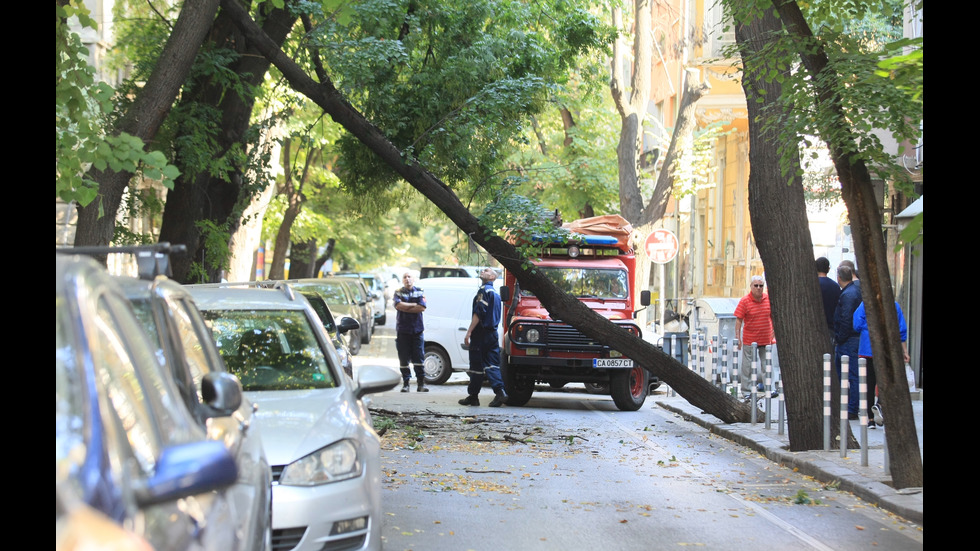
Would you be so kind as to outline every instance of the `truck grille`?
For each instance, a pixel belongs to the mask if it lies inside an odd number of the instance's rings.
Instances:
[[[549,324],[547,331],[547,346],[555,348],[561,348],[573,350],[600,350],[606,347],[583,334],[578,330],[571,326],[563,324]]]

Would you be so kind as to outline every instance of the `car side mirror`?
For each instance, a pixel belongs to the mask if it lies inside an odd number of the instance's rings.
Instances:
[[[378,365],[369,365],[361,367],[358,371],[354,391],[355,398],[359,399],[368,394],[383,392],[394,388],[402,383],[401,374],[392,368]]]
[[[233,457],[223,442],[216,440],[205,440],[166,447],[157,460],[153,475],[146,479],[133,481],[137,503],[144,506],[170,501],[227,487],[235,483],[239,475],[238,467]]]
[[[338,331],[340,334],[344,334],[349,331],[359,329],[360,325],[358,321],[353,318],[346,316],[344,316],[340,321],[338,325]]]
[[[215,410],[217,417],[231,416],[241,405],[243,397],[242,385],[235,375],[225,372],[212,372],[207,374],[202,378],[201,387],[202,398],[206,404]]]

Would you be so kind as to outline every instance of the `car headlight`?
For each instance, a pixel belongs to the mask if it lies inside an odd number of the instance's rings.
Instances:
[[[358,458],[356,446],[349,440],[343,440],[316,451],[286,466],[282,472],[278,483],[282,485],[299,486],[314,486],[357,477],[361,475],[362,465]]]

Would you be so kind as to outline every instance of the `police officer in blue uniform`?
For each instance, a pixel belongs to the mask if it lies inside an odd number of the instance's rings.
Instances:
[[[501,298],[494,290],[493,283],[497,276],[492,268],[484,268],[480,274],[482,284],[473,300],[471,323],[464,338],[464,344],[468,346],[470,367],[467,372],[470,379],[467,389],[469,396],[458,401],[460,405],[480,406],[478,397],[485,375],[489,380],[495,396],[488,407],[498,407],[506,403],[507,399],[500,371],[500,353],[498,327],[501,317]]]
[[[414,276],[410,273],[404,273],[403,278],[403,287],[395,291],[393,295],[393,304],[396,311],[396,350],[398,355],[403,382],[402,392],[409,392],[409,383],[411,376],[411,372],[408,366],[411,361],[418,383],[417,392],[429,392],[425,384],[423,359],[424,355],[424,332],[423,313],[426,308],[426,303],[423,290],[414,285]]]

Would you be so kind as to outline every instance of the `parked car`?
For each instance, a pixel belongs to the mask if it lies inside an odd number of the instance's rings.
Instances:
[[[236,543],[236,549],[262,551],[271,543],[271,475],[259,434],[249,430],[254,414],[254,407],[243,395],[241,384],[236,377],[228,372],[208,328],[188,291],[162,273],[169,271],[169,244],[125,247],[91,247],[84,249],[89,253],[147,255],[153,257],[153,262],[141,262],[138,277],[114,276],[148,336],[161,367],[172,379],[186,410],[208,437],[224,443],[234,457],[239,471],[238,481],[226,491],[234,506],[234,515],[227,524],[241,540]],[[208,389],[203,388],[206,377]]]
[[[363,344],[369,344],[377,325],[375,312],[376,304],[373,296],[363,279],[359,278],[344,278],[342,277],[338,279],[344,280],[349,287],[363,315],[369,326],[369,331],[361,333]]]
[[[335,316],[335,320],[339,323],[338,317],[348,316],[358,321],[359,329],[349,331],[347,335],[347,343],[352,354],[358,355],[362,344],[369,344],[371,337],[370,333],[373,317],[368,306],[359,302],[354,294],[350,284],[352,280],[347,278],[328,277],[291,280],[285,281],[297,289],[312,289],[322,296]]]
[[[242,538],[235,534],[234,505],[226,490],[237,482],[239,471],[235,459],[223,442],[210,439],[183,405],[172,379],[160,367],[151,344],[117,282],[93,258],[56,254],[56,484],[60,498],[69,495],[159,549],[238,549]],[[218,409],[233,410],[239,406],[240,395],[210,398]],[[225,386],[212,375],[203,377],[201,386],[206,396]]]
[[[430,384],[443,384],[451,377],[452,373],[466,371],[469,367],[468,350],[462,348],[465,335],[471,321],[473,300],[482,282],[480,278],[441,277],[427,279],[420,283],[424,288],[427,306],[424,315],[424,365],[426,382]],[[500,278],[494,281],[495,288],[499,290]]]
[[[187,285],[209,324],[226,364],[241,380],[248,397],[259,406],[255,427],[262,435],[267,457],[272,465],[273,551],[337,549],[381,549],[381,484],[380,439],[372,427],[370,414],[362,399],[365,395],[392,389],[401,383],[400,374],[388,366],[361,366],[354,381],[342,373],[337,354],[310,302],[290,285],[279,282],[275,289],[235,287],[226,285]]]
[[[482,267],[478,266],[451,266],[444,265],[440,266],[423,266],[420,271],[419,279],[426,279],[440,277],[458,277],[469,278],[478,277]]]
[[[346,316],[342,317],[339,327],[332,313],[323,298],[313,290],[300,290],[301,294],[308,300],[315,311],[333,343],[338,355],[342,369],[348,376],[353,377],[353,368],[352,355],[342,335],[353,329],[359,328],[358,322],[352,318]]]
[[[384,326],[387,320],[386,313],[386,301],[384,286],[380,278],[376,274],[363,272],[353,273],[342,272],[334,275],[337,277],[358,277],[363,281],[372,300],[375,324],[375,326]]]

